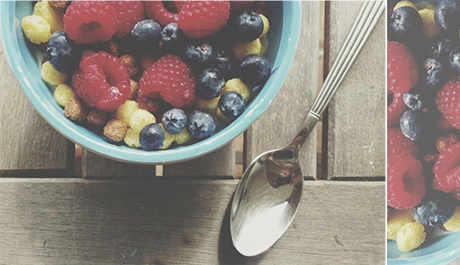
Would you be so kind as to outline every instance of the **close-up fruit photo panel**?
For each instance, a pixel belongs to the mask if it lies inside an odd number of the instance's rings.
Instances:
[[[407,0],[398,1],[388,0],[387,5],[387,182],[387,264],[460,264],[460,109],[460,0],[425,1]]]

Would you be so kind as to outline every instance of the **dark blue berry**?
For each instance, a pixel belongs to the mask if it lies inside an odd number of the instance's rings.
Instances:
[[[403,100],[407,107],[412,110],[419,110],[423,109],[425,105],[424,103],[424,99],[421,94],[417,93],[413,93],[409,92],[410,93],[403,94]]]
[[[213,49],[209,42],[203,39],[193,39],[184,49],[185,60],[190,66],[202,69],[208,65],[212,59]]]
[[[413,39],[417,37],[421,32],[423,23],[422,19],[420,15],[416,10],[412,8],[407,6],[402,6],[404,7],[400,7],[394,11],[389,20],[389,24],[392,31],[393,35],[396,39],[401,41]]]
[[[427,115],[428,114],[420,110],[415,111],[413,110],[408,110],[401,115],[400,122],[400,127],[403,134],[408,138],[414,141],[422,138],[426,134],[428,130],[428,126],[430,126]]]
[[[460,46],[458,46],[452,50],[449,55],[449,63],[452,69],[456,72],[460,72]]]
[[[423,225],[427,225],[433,227],[441,225],[448,221],[454,214],[456,210],[456,205],[451,195],[442,192],[436,191],[429,191],[419,205],[415,206],[412,211],[414,219]]]
[[[230,79],[234,77],[234,73],[233,69],[234,61],[229,52],[226,50],[222,48],[217,48],[213,54],[212,63],[211,61],[211,66],[214,67],[220,71],[226,80]]]
[[[251,10],[247,11],[235,16],[231,21],[230,26],[234,33],[235,38],[243,42],[250,42],[258,38],[262,34],[264,27],[263,20],[258,14]]]
[[[435,86],[439,84],[443,81],[447,71],[443,64],[444,61],[437,57],[430,57],[425,60],[421,65],[421,78],[423,78],[424,79],[426,84],[431,87]]]
[[[211,136],[215,133],[216,128],[216,124],[213,115],[207,111],[201,110],[195,110],[189,114],[187,128],[190,133],[194,138],[201,139]]]
[[[436,5],[434,16],[436,22],[439,27],[447,31],[455,32],[454,31],[458,32],[460,28],[460,2],[457,0],[443,0]]]
[[[161,40],[164,46],[165,47],[169,47],[176,46],[180,43],[181,43],[184,36],[181,30],[178,28],[177,23],[173,22],[165,26],[161,32]]]
[[[241,115],[244,111],[246,107],[245,101],[242,95],[239,93],[232,91],[226,91],[221,97],[219,101],[218,106],[224,116],[231,118],[235,118]]]
[[[222,89],[225,85],[225,80],[223,76],[220,71],[215,68],[207,68],[201,72],[197,79],[196,84],[196,95],[201,98],[207,100],[218,97],[222,91]]]
[[[160,24],[156,21],[152,19],[146,19],[141,21],[136,24],[131,32],[132,37],[135,42],[140,45],[141,48],[153,49],[157,48],[161,39],[161,28]]]
[[[187,123],[187,117],[183,110],[175,108],[169,110],[164,113],[162,119],[162,123],[166,131],[171,134],[177,134],[181,132],[185,127]]]
[[[140,143],[142,148],[146,150],[151,151],[156,150],[162,147],[165,139],[165,134],[162,128],[159,124],[153,123],[146,126],[141,130],[140,135]]]
[[[431,45],[430,50],[430,54],[433,58],[434,57],[446,58],[454,48],[460,44],[458,40],[449,38],[442,38],[444,39],[439,39],[437,40]]]
[[[252,54],[245,57],[241,62],[239,68],[239,72],[241,80],[246,84],[252,86],[256,86],[264,84],[270,76],[271,72],[271,68],[269,63],[267,59],[263,55],[257,54]]]
[[[75,69],[81,56],[81,51],[77,45],[71,40],[67,36],[65,31],[56,31],[51,37],[48,43],[46,50],[46,55],[50,63],[58,72],[65,73],[69,73]]]

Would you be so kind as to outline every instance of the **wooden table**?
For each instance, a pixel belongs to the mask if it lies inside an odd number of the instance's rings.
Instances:
[[[305,188],[301,209],[289,230],[268,252],[253,258],[246,258],[238,254],[231,244],[229,233],[229,203],[238,180],[234,179],[235,171],[235,142],[211,154],[192,161],[162,167],[162,177],[156,177],[155,171],[159,167],[131,165],[112,161],[83,150],[81,176],[75,176],[75,146],[54,130],[39,116],[22,92],[0,51],[1,130],[0,170],[0,264],[278,264],[385,264],[385,88],[385,20],[383,15],[368,43],[333,100],[323,120],[322,156],[318,156],[318,135],[314,132],[302,152],[302,166],[305,177]],[[261,152],[286,145],[295,133],[295,126],[282,126],[300,123],[317,92],[321,70],[318,63],[320,35],[324,34],[325,73],[329,69],[358,11],[361,2],[328,2],[324,11],[319,2],[302,2],[302,22],[301,35],[295,58],[285,83],[268,110],[244,134],[243,161],[245,165]],[[321,12],[325,12],[325,32],[320,29]],[[277,124],[279,129],[270,132],[264,129],[269,125]]]

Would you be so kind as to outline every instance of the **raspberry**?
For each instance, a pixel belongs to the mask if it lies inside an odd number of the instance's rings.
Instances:
[[[392,103],[387,106],[387,120],[388,126],[391,126],[397,123],[399,123],[400,116],[403,112],[405,109],[405,103],[404,103],[402,94],[398,93],[399,94],[391,94],[391,90],[390,92],[391,97],[392,96],[391,102]],[[388,101],[390,102],[390,98]]]
[[[170,23],[178,21],[179,15],[178,13],[168,11],[168,9],[164,6],[164,2],[160,1],[146,1],[144,3],[148,18],[155,19],[162,25],[164,26]],[[183,1],[174,1],[174,6],[177,10],[181,10],[183,5]]]
[[[125,67],[119,60],[118,58],[110,55],[103,51],[100,52],[83,56],[83,57],[80,63],[80,69],[74,73],[72,80],[72,84],[77,95],[83,99],[89,105],[103,111],[114,111],[126,101],[128,96],[130,93],[130,83],[129,76]]]
[[[419,151],[416,145],[409,139],[404,136],[400,128],[387,128],[387,157],[389,158],[396,155],[411,155],[418,156]]]
[[[457,96],[458,93],[460,93],[460,82],[459,78],[460,76],[456,76],[448,82],[437,92],[436,103],[438,109],[452,126],[457,129],[460,129],[460,97]]]
[[[109,1],[110,5],[114,8],[117,13],[117,31],[115,35],[116,37],[121,38],[125,36],[130,33],[136,23],[142,20],[144,16],[143,17],[144,6],[141,1]]]
[[[117,31],[117,13],[115,9],[105,1],[73,1],[71,5],[67,9],[63,20],[64,22],[65,29],[69,38],[73,40],[78,44],[83,44],[109,41]]]
[[[156,98],[158,97],[158,93],[160,93],[164,100],[177,108],[190,106],[195,98],[195,78],[192,71],[185,62],[182,61],[179,56],[169,54],[162,57],[145,71],[139,82],[142,93],[149,97]]]
[[[449,193],[454,191],[458,188],[460,188],[460,142],[456,142],[458,143],[448,146],[446,149],[439,153],[438,158],[433,168],[433,172],[435,175],[433,182],[434,188],[444,192]]]
[[[387,203],[388,205],[397,209],[406,209],[418,205],[425,195],[425,179],[423,175],[423,168],[421,162],[411,155],[397,155],[389,158],[387,161]]]
[[[418,80],[418,66],[417,66],[414,58],[410,52],[403,44],[396,42],[391,41],[387,43],[387,89],[391,90],[395,94],[399,93],[403,94],[409,92],[409,90],[415,86]]]
[[[229,1],[188,1],[183,6],[177,21],[179,27],[187,37],[194,38],[204,38],[220,30],[227,22],[229,15],[230,4]]]

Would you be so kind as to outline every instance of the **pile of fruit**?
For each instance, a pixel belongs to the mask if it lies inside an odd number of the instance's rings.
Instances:
[[[459,140],[460,120],[460,0],[443,0],[436,5],[429,3],[420,3],[416,5],[409,1],[389,1],[388,10],[387,75],[387,121],[388,125],[387,134],[387,240],[396,240],[399,250],[407,252],[423,246],[424,241],[433,234],[456,232],[460,231],[460,144]]]
[[[266,35],[269,29],[270,7],[269,2],[240,1],[39,1],[34,5],[33,14],[22,19],[22,28],[27,39],[47,54],[41,66],[41,78],[53,88],[56,102],[64,108],[63,114],[74,122],[98,132],[109,142],[147,150],[167,149],[173,144],[181,145],[213,136],[220,121],[238,118],[245,110],[254,88],[263,85],[269,78],[271,71],[269,63],[264,55],[268,45]]]

